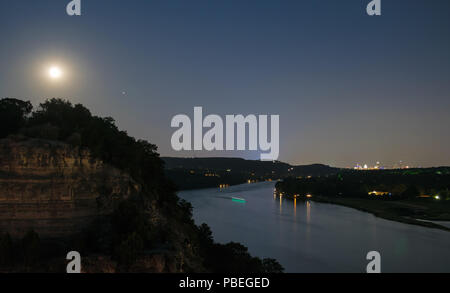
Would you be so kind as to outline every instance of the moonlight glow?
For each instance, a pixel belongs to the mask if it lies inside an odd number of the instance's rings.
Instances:
[[[54,79],[58,79],[62,76],[62,72],[60,68],[55,66],[54,66],[49,69],[49,74],[50,78]]]

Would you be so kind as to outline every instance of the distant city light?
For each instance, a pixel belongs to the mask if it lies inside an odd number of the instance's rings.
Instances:
[[[406,165],[406,167],[401,160],[400,163],[401,164],[395,164],[391,166],[386,166],[381,165],[380,161],[377,161],[375,165],[363,164],[362,165],[358,163],[352,168],[355,170],[378,170],[397,169],[408,169],[415,168],[410,165]]]
[[[370,195],[378,196],[391,195],[391,193],[383,191],[374,191],[367,193]]]

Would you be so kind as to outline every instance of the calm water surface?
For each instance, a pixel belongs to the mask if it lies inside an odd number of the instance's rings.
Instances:
[[[206,223],[211,227],[216,241],[223,243],[232,241],[244,243],[251,253],[260,257],[269,257],[277,259],[285,268],[287,272],[364,272],[367,264],[366,255],[368,251],[376,250],[381,253],[382,272],[450,272],[450,232],[399,223],[377,218],[370,214],[341,206],[311,202],[295,201],[273,197],[274,183],[260,183],[235,186],[223,190],[211,189],[184,191],[179,193],[180,197],[192,203],[194,210],[194,218],[197,224]],[[232,201],[232,197],[246,198],[246,204]]]

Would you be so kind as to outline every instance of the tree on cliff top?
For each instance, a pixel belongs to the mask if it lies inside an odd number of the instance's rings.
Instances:
[[[170,195],[175,192],[164,175],[163,168],[163,162],[159,157],[156,146],[144,140],[137,140],[129,135],[124,131],[120,131],[111,117],[100,117],[92,115],[90,111],[81,104],[74,105],[68,101],[57,99],[51,99],[40,104],[39,108],[33,112],[27,122],[26,127],[23,133],[30,137],[41,138],[42,133],[49,133],[41,130],[55,129],[52,133],[53,139],[89,149],[94,156],[128,173],[144,187],[144,191],[157,191],[152,194],[164,194],[169,195],[159,199],[172,201],[176,198]]]
[[[90,111],[80,104],[74,105],[68,101],[57,99],[48,100],[40,105],[38,109],[32,112],[32,105],[28,102],[3,98],[0,102],[1,138],[19,133],[27,137],[60,141],[89,149],[94,156],[128,173],[143,186],[143,192],[138,196],[131,198],[117,207],[109,221],[102,221],[101,225],[92,226],[92,233],[85,233],[86,239],[80,246],[87,246],[88,250],[104,253],[112,253],[114,258],[124,265],[131,265],[144,250],[153,248],[155,240],[175,247],[174,242],[179,242],[178,248],[189,246],[196,251],[196,255],[201,255],[205,266],[209,271],[220,272],[275,272],[283,269],[274,261],[257,259],[249,254],[246,247],[236,243],[221,245],[214,243],[210,229],[205,225],[198,229],[192,218],[192,205],[177,198],[174,186],[164,175],[163,162],[160,158],[155,145],[143,140],[137,140],[117,128],[113,119],[109,117],[103,118],[92,115]],[[22,244],[25,262],[32,264],[39,255],[39,238],[34,234],[28,234]],[[157,202],[160,213],[165,215],[167,220],[162,227],[155,228],[150,222],[145,209],[149,204],[148,198]],[[3,242],[2,247],[7,247],[7,242]],[[201,251],[208,252],[204,255]]]
[[[31,103],[15,99],[6,98],[0,100],[0,138],[4,138],[11,134],[17,133],[19,129],[25,125],[27,117],[31,112],[33,107]]]

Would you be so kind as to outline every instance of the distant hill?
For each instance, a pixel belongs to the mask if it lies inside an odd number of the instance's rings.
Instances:
[[[249,173],[255,173],[259,175],[275,174],[280,175],[314,176],[327,175],[337,173],[340,169],[321,164],[302,165],[294,166],[287,163],[277,161],[273,162],[269,161],[247,160],[240,158],[223,158],[219,157],[215,158],[186,158],[166,157],[162,157],[166,169],[176,169],[180,168],[189,169],[220,170],[228,170]]]
[[[247,160],[239,158],[187,158],[161,157],[165,163],[166,175],[177,185],[179,189],[190,189],[216,187],[224,184],[229,185],[241,184],[249,181],[261,181],[282,179],[288,177],[323,176],[335,174],[341,169],[319,164],[293,166],[286,163],[277,161],[273,162],[267,161]]]

